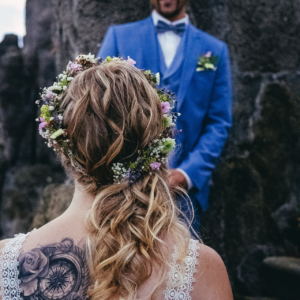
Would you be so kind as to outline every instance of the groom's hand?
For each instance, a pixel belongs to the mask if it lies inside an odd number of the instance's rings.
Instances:
[[[179,186],[184,188],[187,189],[188,185],[185,177],[182,173],[175,169],[171,169],[170,172],[168,179],[169,185],[174,186]]]

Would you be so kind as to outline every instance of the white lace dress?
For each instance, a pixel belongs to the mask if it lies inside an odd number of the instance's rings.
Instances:
[[[190,293],[193,289],[192,285],[195,280],[194,275],[196,271],[196,266],[198,263],[198,253],[199,245],[197,241],[191,240],[187,256],[183,264],[179,264],[177,261],[178,253],[178,248],[176,245],[172,256],[173,260],[171,266],[167,287],[164,293],[165,300],[191,300]],[[3,300],[22,300],[22,296],[20,294],[20,286],[21,282],[18,278],[19,274],[19,263],[18,259],[22,245],[29,233],[27,234],[19,234],[5,244],[4,248],[0,252],[0,295]]]

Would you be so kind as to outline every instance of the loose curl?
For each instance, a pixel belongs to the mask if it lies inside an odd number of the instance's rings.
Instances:
[[[64,125],[67,129],[72,148],[76,150],[77,160],[84,172],[72,167],[70,160],[66,156],[62,157],[63,163],[86,192],[96,196],[87,219],[88,238],[87,243],[93,285],[88,294],[92,300],[107,300],[117,296],[125,300],[136,299],[137,288],[151,276],[155,263],[160,266],[158,282],[163,282],[167,274],[170,249],[165,241],[170,240],[179,246],[181,259],[187,252],[190,234],[187,226],[179,217],[180,213],[173,199],[173,193],[167,183],[168,170],[163,164],[160,169],[140,178],[137,182],[131,185],[127,183],[113,184],[112,163],[117,162],[127,163],[136,159],[138,150],[142,150],[162,133],[161,121],[162,115],[160,100],[155,90],[148,82],[143,72],[125,62],[115,61],[88,69],[75,77],[64,96],[61,107],[64,111]],[[153,296],[158,284],[153,291]]]

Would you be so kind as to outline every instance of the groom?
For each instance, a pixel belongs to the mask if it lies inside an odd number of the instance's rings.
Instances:
[[[193,26],[190,22],[186,10],[187,0],[150,0],[153,7],[153,13],[147,19],[132,23],[109,27],[98,55],[103,58],[110,56],[120,56],[134,58],[137,67],[160,74],[161,80],[160,87],[170,90],[176,94],[178,103],[175,110],[181,114],[177,121],[177,128],[183,131],[177,136],[181,145],[181,150],[172,163],[172,167],[169,180],[172,184],[182,186],[186,188],[192,201],[195,214],[193,225],[194,229],[199,232],[200,228],[200,213],[208,209],[209,184],[213,168],[214,169],[220,155],[228,134],[228,129],[231,125],[231,77],[229,56],[226,44]],[[186,202],[182,200],[181,209],[186,210]]]

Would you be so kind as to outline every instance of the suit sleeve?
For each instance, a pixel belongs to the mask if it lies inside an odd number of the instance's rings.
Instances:
[[[220,56],[217,72],[208,110],[204,122],[204,127],[199,139],[192,152],[190,152],[186,160],[183,161],[178,167],[186,172],[191,179],[194,187],[200,191],[210,180],[212,170],[214,169],[222,150],[228,135],[228,130],[232,122],[232,89],[230,65],[229,53],[226,45],[224,44],[223,50]]]
[[[116,41],[115,30],[114,26],[110,26],[112,27],[109,27],[107,32],[101,45],[101,47],[98,53],[97,57],[100,57],[104,59],[108,56],[114,57],[113,56],[117,57],[119,53],[118,52],[117,43]]]

